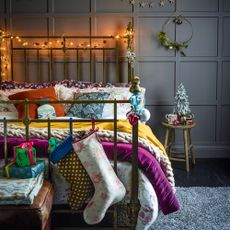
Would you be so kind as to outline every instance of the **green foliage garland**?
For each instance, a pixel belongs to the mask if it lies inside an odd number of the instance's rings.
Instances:
[[[183,49],[188,47],[189,41],[185,41],[180,43],[176,41],[171,40],[165,32],[162,31],[158,33],[157,36],[160,42],[161,46],[162,46],[168,49],[175,50],[179,52],[184,56],[186,56],[183,50]]]
[[[162,28],[162,31],[157,34],[157,37],[160,43],[160,45],[168,49],[173,50],[174,50],[181,53],[181,55],[186,56],[183,50],[184,49],[188,48],[188,46],[193,36],[193,30],[192,25],[187,19],[182,16],[176,16],[178,17],[173,17],[166,21]],[[192,31],[190,38],[187,40],[182,42],[178,42],[174,40],[171,40],[165,31],[165,28],[172,22],[176,24],[176,25],[180,25],[184,22],[182,21],[186,21],[191,27],[191,31]]]

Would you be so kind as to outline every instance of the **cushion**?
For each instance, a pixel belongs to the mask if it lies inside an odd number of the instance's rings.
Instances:
[[[103,107],[104,109],[104,104],[102,103],[97,103],[99,104],[94,103],[92,104],[73,104],[67,114],[67,116],[73,117],[84,118],[97,118],[97,119],[102,117]],[[110,94],[106,92],[94,92],[90,93],[87,93],[75,94],[75,100],[106,100],[109,96]]]
[[[59,100],[74,100],[74,94],[75,92],[79,92],[79,89],[77,88],[68,88],[62,85],[55,85],[55,88],[54,86],[56,93],[56,94]],[[66,103],[62,104],[62,106],[64,109],[66,113],[67,113],[70,108],[72,104],[64,104]]]
[[[53,201],[54,191],[52,185],[48,181],[44,182],[44,183],[37,196],[36,196],[32,205],[23,205],[19,206],[13,205],[0,206],[0,223],[1,229],[16,229],[20,230],[29,229],[44,229],[46,225],[49,220],[51,210]]]
[[[47,98],[50,100],[57,100],[57,97],[55,93],[55,89],[52,87],[48,88],[46,88],[30,90],[17,93],[9,96],[9,99],[12,100],[26,100],[24,99],[33,100],[40,100],[43,98]],[[29,117],[32,119],[36,119],[37,117],[37,109],[39,105],[40,104],[30,104],[29,107]],[[65,114],[64,110],[61,104],[52,104],[52,105],[55,109],[57,117],[58,116],[64,116]],[[22,104],[15,104],[19,114],[19,119],[23,119],[24,117],[24,105]]]
[[[16,107],[12,104],[1,104],[0,102],[0,112],[2,113],[6,112],[17,113]],[[3,91],[0,91],[0,101],[9,101],[8,95]]]
[[[108,90],[110,93],[109,100],[115,100],[113,99],[120,100],[129,100],[132,93],[130,92],[128,87],[112,87],[114,88],[109,88]],[[126,116],[127,112],[129,112],[131,108],[131,107],[130,103],[118,103],[117,106],[117,118],[120,119],[127,119]],[[106,104],[103,110],[102,117],[105,119],[110,119],[114,117],[114,105],[112,104]],[[144,102],[145,92],[145,88],[141,88],[141,97],[143,102]]]

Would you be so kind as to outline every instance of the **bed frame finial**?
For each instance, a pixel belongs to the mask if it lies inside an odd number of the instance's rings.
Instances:
[[[130,84],[131,84],[130,88],[130,92],[132,93],[136,93],[141,92],[140,83],[140,78],[138,76],[134,76]]]

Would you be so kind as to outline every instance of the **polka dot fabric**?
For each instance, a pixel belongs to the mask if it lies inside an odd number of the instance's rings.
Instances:
[[[71,187],[71,192],[69,197],[68,202],[71,208],[76,210],[82,208],[82,207],[86,200],[94,190],[94,188],[89,176],[81,163],[78,157],[74,151],[72,151],[72,152],[60,160],[57,164],[58,171],[60,172],[62,176],[64,176],[66,180],[70,183]]]

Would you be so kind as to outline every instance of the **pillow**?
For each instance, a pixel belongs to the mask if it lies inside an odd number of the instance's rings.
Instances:
[[[50,88],[46,88],[30,90],[17,93],[9,96],[9,99],[14,100],[26,100],[24,99],[33,100],[40,100],[43,98],[47,98],[50,100],[57,100],[57,97],[55,93],[55,89],[51,87]],[[29,104],[29,117],[32,119],[36,119],[37,117],[37,109],[39,105],[40,104]],[[58,116],[64,116],[65,114],[65,112],[61,104],[52,104],[52,105],[55,109],[57,117]],[[19,119],[23,119],[24,117],[24,104],[15,104],[19,114]]]
[[[103,109],[105,104],[101,103],[96,104],[94,103],[92,104],[73,104],[67,114],[67,116],[73,117],[84,118],[101,118],[102,116]],[[87,93],[75,94],[75,100],[106,100],[109,96],[111,94],[104,92],[94,92],[90,93]]]
[[[17,113],[17,110],[15,106],[13,105],[15,104],[1,104],[0,102],[0,112],[2,113],[6,112]],[[0,93],[0,101],[9,101],[9,99],[7,95],[2,91]]]
[[[5,119],[3,118],[10,119],[18,119],[18,112],[17,111],[15,112],[0,112],[0,119]]]
[[[129,100],[132,93],[130,92],[128,87],[115,87],[111,88],[108,88],[108,92],[110,92],[110,96],[109,96],[108,100],[115,100],[113,99],[122,100]],[[126,116],[127,112],[130,111],[131,107],[130,103],[118,103],[117,106],[117,118],[120,119],[127,119]],[[105,104],[102,115],[102,118],[107,119],[112,119],[114,116],[114,105],[112,104]],[[143,101],[144,101],[145,93],[145,88],[141,88],[141,96]]]
[[[55,91],[58,98],[58,100],[74,100],[74,94],[75,92],[79,92],[79,89],[77,88],[68,88],[62,85],[55,85]],[[72,104],[64,104],[63,102],[62,106],[66,113],[68,112]]]

